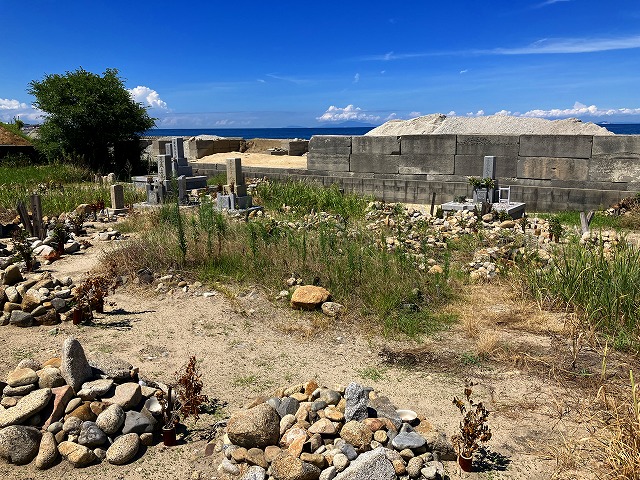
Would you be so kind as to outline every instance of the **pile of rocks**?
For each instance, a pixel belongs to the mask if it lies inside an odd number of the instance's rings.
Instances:
[[[55,464],[59,455],[78,468],[105,460],[116,465],[125,464],[137,455],[140,445],[152,445],[153,433],[159,424],[154,416],[163,413],[156,396],[157,389],[137,381],[137,370],[129,363],[107,354],[96,354],[87,359],[80,343],[71,337],[64,341],[61,358],[52,358],[41,364],[33,359],[22,360],[15,370],[8,374],[6,384],[0,382],[2,389],[0,404],[0,458],[18,465],[27,464],[35,460],[35,467],[46,470]]]
[[[22,274],[17,264],[12,264],[0,272],[0,308],[2,312],[0,316],[0,325],[12,325],[20,327],[28,327],[36,325],[55,325],[68,318],[72,300],[74,284],[70,277],[58,278],[53,277],[49,272],[45,272],[29,275],[26,279]]]
[[[273,397],[257,399],[242,410],[232,415],[227,424],[226,432],[215,444],[213,451],[219,454],[218,472],[224,478],[260,480],[268,478],[276,480],[352,480],[365,479],[394,480],[398,478],[427,479],[445,478],[445,470],[441,460],[452,460],[456,457],[449,441],[426,420],[409,417],[404,420],[389,399],[356,383],[333,389],[322,387],[312,381],[278,391]]]

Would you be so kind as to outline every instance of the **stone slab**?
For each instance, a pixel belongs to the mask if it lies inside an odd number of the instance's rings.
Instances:
[[[533,157],[519,157],[517,165],[517,178],[528,178],[553,180],[588,180],[589,172],[589,162],[587,159],[565,158]]]
[[[594,136],[593,139],[592,156],[606,155],[610,155],[614,156],[621,155],[624,157],[631,157],[640,155],[640,135],[617,135],[613,136]]]
[[[588,177],[590,181],[627,182],[637,182],[640,178],[640,153],[636,154],[602,154],[593,156],[589,162],[589,175]]]
[[[592,146],[593,136],[579,135],[522,135],[520,138],[520,144],[519,157],[549,157],[572,158],[590,158],[592,151]]]
[[[455,155],[435,154],[402,154],[399,158],[398,169],[398,173],[403,174],[454,174],[455,160]]]
[[[456,155],[470,155],[483,157],[489,155],[499,157],[517,157],[519,152],[520,138],[518,135],[457,135]]]
[[[352,139],[352,154],[373,154],[396,155],[400,155],[400,137],[394,136],[354,136]]]
[[[456,135],[450,135],[406,135],[401,137],[401,154],[418,154],[441,155],[456,155]]]
[[[393,155],[373,154],[355,153],[350,156],[350,172],[357,172],[392,173],[398,173],[399,155]]]
[[[330,135],[328,136],[313,136],[309,143],[309,153],[318,153],[328,155],[347,155],[351,154],[352,144],[352,136],[344,136]]]
[[[456,154],[454,162],[454,174],[457,175],[480,177],[482,175],[484,156],[476,155],[460,155]],[[498,156],[496,159],[496,178],[511,178],[516,177],[518,156]]]
[[[328,154],[312,152],[309,152],[307,159],[307,169],[310,171],[329,171],[348,172],[350,168],[350,156],[347,154]]]

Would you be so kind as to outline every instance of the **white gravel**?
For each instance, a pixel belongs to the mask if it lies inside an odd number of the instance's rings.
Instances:
[[[381,136],[427,134],[469,134],[492,135],[524,135],[529,134],[552,135],[615,135],[603,127],[590,122],[585,123],[578,119],[573,118],[558,120],[550,120],[539,118],[519,117],[500,115],[477,117],[448,117],[442,114],[433,114],[406,120],[391,120],[367,133],[366,136]]]

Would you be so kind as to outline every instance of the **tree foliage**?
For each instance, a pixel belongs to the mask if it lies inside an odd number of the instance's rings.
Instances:
[[[30,82],[28,92],[36,98],[34,105],[48,114],[39,131],[39,147],[50,160],[64,159],[80,162],[97,172],[113,171],[120,173],[139,168],[141,149],[139,141],[141,133],[154,126],[155,120],[149,116],[146,108],[132,99],[116,69],[107,69],[102,76],[86,71],[80,67],[76,71],[59,74],[47,74],[42,80]]]

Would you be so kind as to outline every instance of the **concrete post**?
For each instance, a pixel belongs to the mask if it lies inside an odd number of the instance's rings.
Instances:
[[[241,158],[226,159],[227,167],[227,184],[234,184],[235,186],[240,185],[244,185],[244,178],[242,173]]]

